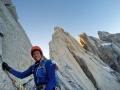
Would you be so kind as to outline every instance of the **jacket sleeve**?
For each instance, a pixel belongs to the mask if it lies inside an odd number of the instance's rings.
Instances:
[[[54,67],[50,59],[46,64],[46,66],[45,64],[47,74],[48,82],[44,90],[53,90],[54,87],[56,82],[55,71]]]
[[[23,72],[20,72],[12,68],[9,70],[10,73],[15,76],[22,79],[23,78],[24,78],[32,74],[32,64],[28,69]]]

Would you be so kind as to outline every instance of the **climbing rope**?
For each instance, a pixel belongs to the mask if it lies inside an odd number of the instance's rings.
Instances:
[[[13,84],[17,89],[18,90],[25,90],[25,89],[21,83],[12,78],[9,74],[5,68],[5,72],[12,82]],[[2,62],[4,62],[2,55],[1,57],[0,55]]]

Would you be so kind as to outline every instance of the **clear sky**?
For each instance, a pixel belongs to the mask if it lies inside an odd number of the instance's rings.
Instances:
[[[53,28],[56,26],[58,26],[62,28],[76,39],[77,39],[77,35],[83,33],[81,32],[85,32],[88,36],[93,36],[98,38],[97,30],[98,31],[106,31],[112,34],[116,33],[120,33],[120,0],[12,0],[14,6],[15,5],[16,6],[16,10],[19,18],[19,20],[18,20],[24,29],[33,46],[36,45],[40,46],[42,49],[44,54],[48,59],[49,57],[49,42],[51,41],[53,32]]]

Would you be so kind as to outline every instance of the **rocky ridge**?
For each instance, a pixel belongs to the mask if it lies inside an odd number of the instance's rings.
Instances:
[[[119,90],[120,86],[120,53],[120,33],[114,34],[109,34],[108,32],[98,31],[98,34],[100,39],[90,36],[89,36],[85,33],[78,35],[78,41],[77,41],[67,32],[66,32],[61,28],[56,26],[55,28],[54,26],[54,34],[52,35],[52,39],[49,43],[50,55],[50,59],[55,61],[57,62],[59,66],[59,70],[56,72],[57,74],[61,89],[62,90]],[[11,66],[17,70],[22,71],[26,70],[33,62],[33,60],[29,52],[32,46],[29,39],[26,34],[24,30],[18,21],[18,16],[16,12],[15,6],[13,5],[11,0],[0,0],[0,54],[3,58],[4,59],[0,58],[0,66],[3,60],[8,63]],[[0,90],[16,90],[16,89],[9,78],[6,74],[2,69],[1,66],[0,68]],[[10,74],[10,76],[14,78],[24,85],[24,87],[28,90],[34,90],[35,85],[34,84],[33,77],[31,76],[24,79],[19,79]]]
[[[120,84],[120,77],[119,79],[120,74],[116,71],[109,67],[109,64],[104,62],[103,58],[104,58],[101,54],[102,52],[97,48],[101,46],[101,44],[105,44],[105,42],[96,38],[87,36],[85,33],[78,35],[78,36],[80,43],[73,38],[69,33],[65,32],[62,28],[56,27],[54,29],[55,33],[52,35],[52,39],[49,44],[50,48],[50,58],[55,61],[59,63],[59,68],[58,75],[60,78],[60,82],[62,90],[119,90]]]

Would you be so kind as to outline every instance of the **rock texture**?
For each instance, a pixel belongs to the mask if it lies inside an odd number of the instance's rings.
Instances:
[[[25,32],[20,24],[15,19],[9,11],[8,9],[8,5],[6,6],[3,2],[3,0],[2,1],[0,0],[0,56],[4,57],[2,58],[4,59],[0,58],[0,90],[15,90],[15,89],[10,80],[4,71],[2,70],[1,65],[2,60],[3,60],[9,64],[11,66],[17,70],[22,71],[28,68],[31,63],[33,62],[31,57],[30,53],[29,53],[32,46]],[[11,75],[13,77],[20,82],[23,83],[27,82],[31,77],[29,77],[25,79],[21,80]],[[7,2],[8,1],[10,0],[5,0],[6,4]],[[11,6],[11,3],[10,4]]]
[[[56,72],[58,77],[58,82],[59,80],[61,90],[120,90],[120,53],[120,35],[119,33],[115,34],[110,34],[107,32],[102,32],[100,31],[98,32],[100,39],[98,39],[94,37],[88,36],[84,33],[80,35],[78,35],[78,41],[75,40],[69,33],[65,32],[62,28],[56,27],[54,29],[54,34],[52,35],[52,39],[49,44],[50,50],[50,58],[58,63],[60,69]],[[3,60],[9,64],[12,67],[17,70],[22,71],[26,70],[33,62],[33,60],[29,52],[32,46],[24,30],[18,21],[18,16],[16,12],[15,6],[12,5],[12,1],[10,0],[0,0],[0,90],[16,90],[16,89],[9,78],[6,74],[1,68],[1,64]],[[35,86],[34,84],[33,77],[31,76],[24,79],[19,79],[10,74],[11,78],[12,77],[21,83],[22,83],[26,90],[35,90]]]
[[[52,41],[49,43],[50,49],[50,58],[55,61],[59,63],[59,68],[58,75],[60,82],[61,90],[119,90],[120,86],[120,75],[116,72],[113,70],[99,58],[100,54],[99,50],[91,44],[87,44],[91,46],[91,47],[87,46],[85,47],[91,49],[88,51],[97,52],[97,54],[96,55],[92,53],[89,52],[82,47],[72,36],[65,32],[62,28],[56,27],[55,26],[54,31],[55,31],[52,37]],[[95,43],[102,43],[102,41],[99,41]],[[88,41],[87,37],[84,39],[87,40],[86,42]],[[91,41],[93,40],[88,40]],[[95,39],[94,37],[93,39]]]
[[[102,59],[102,61],[109,65],[111,68],[120,73],[120,33],[114,34],[110,34],[107,32],[98,31],[98,34],[100,39],[95,38],[90,36],[88,36],[84,33],[80,35],[78,35],[79,42],[82,44],[83,48],[87,50],[88,51],[89,51],[98,56]]]

